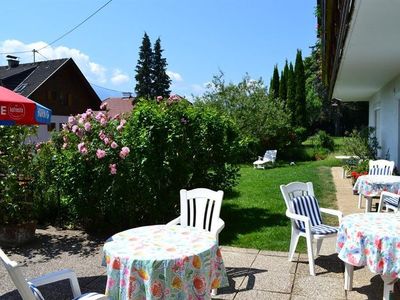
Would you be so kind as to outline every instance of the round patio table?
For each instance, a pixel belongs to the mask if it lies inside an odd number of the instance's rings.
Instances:
[[[400,176],[384,175],[364,175],[357,178],[357,180],[354,185],[353,190],[366,197],[366,212],[372,211],[371,210],[372,197],[379,196],[382,191],[386,191],[391,192],[397,194],[400,192]]]
[[[393,289],[393,284],[400,276],[400,214],[384,213],[365,213],[361,214],[352,214],[343,218],[338,232],[337,239],[336,250],[340,259],[345,262],[345,290],[352,290],[353,266],[367,266],[372,273],[380,274],[384,282],[384,295],[383,299],[389,299],[389,294]]]
[[[215,238],[215,234],[200,229],[175,225],[155,225],[136,228],[121,232],[111,237],[110,241],[105,243],[103,250],[103,263],[107,268],[107,274],[106,295],[114,299],[211,299],[211,290],[229,285],[221,254]]]

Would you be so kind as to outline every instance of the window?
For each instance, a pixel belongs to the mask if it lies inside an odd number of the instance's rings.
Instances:
[[[49,133],[50,132],[54,130],[55,130],[56,126],[56,124],[55,123],[51,123],[47,125],[47,129]]]

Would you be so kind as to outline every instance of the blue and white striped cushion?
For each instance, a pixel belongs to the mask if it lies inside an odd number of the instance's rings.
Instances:
[[[32,282],[27,282],[33,294],[37,300],[45,300],[43,296],[36,286],[31,283]]]
[[[383,195],[383,202],[386,204],[393,205],[391,206],[398,207],[399,203],[399,198],[395,197],[392,197],[387,195]]]
[[[317,199],[314,196],[307,195],[303,196],[299,196],[292,199],[293,206],[295,213],[310,218],[311,224],[312,227],[317,226],[322,224],[322,220],[318,203]],[[296,224],[299,230],[305,232],[305,222],[296,220]]]
[[[385,166],[380,168],[377,166],[373,166],[369,171],[369,175],[393,175],[390,172],[390,168],[389,166]]]
[[[314,226],[311,229],[312,234],[318,235],[322,235],[333,234],[338,232],[338,229],[335,227],[327,225],[321,224],[320,225]]]

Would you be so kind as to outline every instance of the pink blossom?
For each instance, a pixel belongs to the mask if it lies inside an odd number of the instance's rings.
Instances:
[[[106,110],[108,105],[108,103],[107,102],[103,102],[100,107],[101,110]]]
[[[79,127],[77,125],[73,125],[72,128],[72,132],[76,133],[78,131]]]
[[[100,120],[100,124],[103,126],[105,126],[107,123],[107,119],[105,118],[101,118]]]
[[[64,131],[68,131],[68,125],[66,124],[62,124],[62,128]]]
[[[63,141],[66,143],[68,141],[68,137],[67,136],[63,136]]]
[[[118,145],[114,140],[111,144],[111,148],[115,149],[119,146]]]
[[[73,125],[77,124],[75,117],[71,116],[69,116],[68,119],[68,123],[71,125]]]
[[[105,118],[105,117],[104,113],[100,112],[98,113],[97,114],[95,118],[98,122],[99,121],[103,118]]]
[[[120,131],[124,126],[126,124],[126,120],[125,119],[121,119],[120,121],[120,125],[117,126],[117,130]]]
[[[122,148],[119,155],[122,159],[125,159],[128,154],[130,153],[130,149],[127,147],[122,147]]]
[[[110,174],[115,175],[117,172],[116,164],[110,164],[109,166],[110,170]]]
[[[91,130],[91,126],[90,122],[87,122],[84,124],[84,128],[86,131],[90,131]]]
[[[103,141],[105,145],[108,145],[110,142],[109,138],[105,137]]]
[[[120,118],[120,114],[117,114],[111,118],[114,120],[118,120]]]
[[[93,113],[92,108],[91,110],[90,108],[86,110],[86,114],[88,117],[92,116]]]
[[[106,152],[104,150],[98,149],[97,148],[96,155],[98,159],[100,159],[105,157],[106,156]]]
[[[104,139],[106,136],[103,130],[102,129],[99,133],[99,136],[100,140],[104,140]]]
[[[67,143],[63,143],[63,144],[62,148],[65,149],[67,148],[68,144]]]
[[[82,142],[78,144],[78,148],[79,152],[83,154],[87,154],[87,152],[88,152],[86,147],[84,143],[85,142]]]
[[[157,96],[156,100],[157,100],[158,103],[163,100],[163,97],[161,96]]]

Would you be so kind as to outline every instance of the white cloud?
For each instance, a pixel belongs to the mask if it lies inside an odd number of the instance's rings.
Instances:
[[[111,78],[111,82],[115,85],[120,85],[129,81],[129,76],[121,71],[122,70],[116,69],[115,69]]]
[[[181,75],[179,73],[168,70],[167,69],[166,73],[170,78],[171,80],[179,82],[183,81],[183,79]]]
[[[92,61],[88,55],[77,49],[62,46],[54,47],[50,46],[39,51],[40,54],[36,53],[36,61],[41,61],[47,59],[56,59],[72,57],[74,61],[89,81],[98,84],[104,84],[109,81],[107,68],[102,65]],[[42,41],[26,44],[17,40],[5,40],[0,42],[0,52],[7,53],[25,51],[31,51],[34,49],[40,49],[48,45]],[[33,52],[17,54],[14,55],[19,56],[22,63],[33,62],[33,57],[32,59]],[[6,64],[5,58],[4,56],[0,58],[0,62],[2,65]]]

